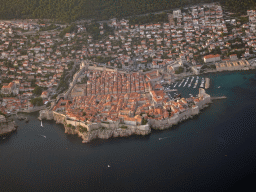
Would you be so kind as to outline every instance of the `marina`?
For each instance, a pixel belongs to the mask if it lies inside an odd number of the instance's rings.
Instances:
[[[191,95],[197,95],[198,93],[198,88],[202,88],[209,89],[210,87],[210,78],[202,76],[188,76],[190,77],[186,77],[174,82],[167,84],[162,85],[164,88],[164,92],[167,93],[170,99],[175,99],[179,93],[182,93],[182,97],[191,97]],[[217,87],[218,88],[221,86]]]

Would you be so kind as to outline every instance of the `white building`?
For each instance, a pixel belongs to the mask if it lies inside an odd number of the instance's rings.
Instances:
[[[182,16],[181,11],[182,10],[178,9],[174,11],[173,12],[173,18],[181,18]]]
[[[218,54],[214,55],[207,55],[203,57],[205,58],[203,58],[205,63],[212,62],[220,61],[221,59],[220,60],[220,55]]]

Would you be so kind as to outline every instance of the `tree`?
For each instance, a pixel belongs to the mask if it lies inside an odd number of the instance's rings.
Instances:
[[[38,106],[42,106],[43,104],[43,99],[40,97],[32,99],[31,100],[30,102],[33,104],[31,105]]]
[[[175,69],[175,74],[179,74],[183,72],[184,70],[184,68],[183,67],[179,67],[176,71]]]
[[[42,87],[36,86],[34,90],[33,91],[34,94],[37,95],[41,95],[43,90]]]
[[[141,125],[142,123],[142,125],[146,125],[148,122],[143,116],[142,121]]]
[[[33,94],[40,96],[42,93],[42,87],[38,86],[37,85],[33,91]]]

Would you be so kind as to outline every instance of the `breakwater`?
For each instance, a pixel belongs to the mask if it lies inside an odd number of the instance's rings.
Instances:
[[[205,88],[206,89],[208,89],[210,86],[210,78],[204,78],[206,79]]]
[[[219,97],[212,97],[211,100],[215,100],[224,99],[228,98],[225,96],[221,96]]]

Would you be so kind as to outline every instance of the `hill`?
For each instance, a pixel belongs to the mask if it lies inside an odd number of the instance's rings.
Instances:
[[[34,19],[53,19],[61,21],[69,22],[74,21],[80,19],[89,19],[93,18],[99,20],[104,20],[115,17],[118,18],[122,18],[126,16],[130,16],[175,8],[180,8],[188,5],[195,4],[203,2],[209,3],[215,0],[138,0],[71,0],[5,0],[0,2],[0,19],[25,19],[29,18]],[[232,7],[232,11],[242,10],[243,11],[251,7],[252,4],[255,5],[255,0],[225,0],[220,2],[223,4]]]

